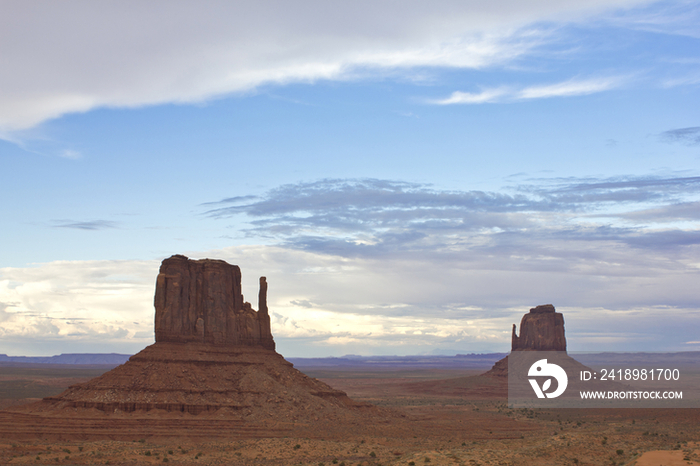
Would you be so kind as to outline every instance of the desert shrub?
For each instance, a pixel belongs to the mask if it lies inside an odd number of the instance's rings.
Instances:
[[[427,463],[431,462],[430,458],[429,457],[425,457],[424,462]]]
[[[80,452],[82,452],[84,448],[83,446],[79,446],[78,448]]]
[[[622,455],[624,454],[624,450],[620,449],[617,449],[616,451],[617,455]]]
[[[168,450],[168,454],[173,455],[173,450]]]
[[[410,466],[415,466],[415,462],[413,461],[411,461],[407,464]]]
[[[369,453],[369,456],[373,458],[377,457],[376,456],[376,453],[372,451],[372,452]]]
[[[147,451],[143,454],[146,456],[150,456],[152,455],[151,451]]]
[[[295,450],[297,450],[301,448],[301,445],[297,444],[292,448]]]

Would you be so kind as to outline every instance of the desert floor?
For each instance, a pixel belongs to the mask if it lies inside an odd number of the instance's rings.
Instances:
[[[516,410],[507,408],[505,382],[477,376],[483,371],[375,368],[359,370],[315,367],[304,371],[359,401],[366,401],[384,408],[389,415],[373,420],[370,415],[364,424],[344,426],[321,419],[310,425],[282,425],[266,420],[250,424],[215,414],[197,415],[151,412],[143,415],[72,412],[60,418],[12,412],[13,407],[59,393],[69,385],[88,380],[108,368],[0,366],[0,410],[0,441],[0,464],[65,465],[90,464],[279,465],[607,465],[667,466],[700,464],[700,409]]]

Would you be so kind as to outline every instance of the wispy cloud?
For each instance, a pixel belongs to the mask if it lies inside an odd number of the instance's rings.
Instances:
[[[500,102],[507,102],[546,98],[579,96],[592,94],[618,88],[624,83],[625,79],[619,76],[581,80],[573,79],[558,83],[520,88],[505,86],[483,90],[477,93],[455,91],[448,98],[429,101],[431,103],[440,105],[463,104],[476,104]]]
[[[64,228],[84,230],[99,230],[117,228],[118,224],[112,221],[104,220],[77,221],[71,220],[53,220],[53,227],[58,228]]]
[[[694,199],[700,196],[700,177],[619,177],[615,178],[580,178],[532,180],[500,192],[468,191],[444,191],[424,184],[372,179],[331,179],[281,186],[256,199],[216,202],[220,207],[206,211],[206,215],[216,218],[244,215],[249,217],[249,226],[241,231],[252,237],[265,237],[287,247],[344,257],[390,257],[432,254],[444,254],[447,260],[463,260],[465,254],[504,257],[519,248],[522,253],[544,258],[549,256],[546,245],[565,241],[611,243],[652,250],[696,244],[696,234],[682,231],[674,224],[681,217],[690,220],[697,220],[697,208]],[[587,261],[597,254],[595,250],[581,250],[577,260]],[[647,224],[652,219],[665,231],[650,230]]]
[[[662,141],[674,143],[680,143],[691,146],[700,145],[700,127],[688,127],[684,128],[674,129],[665,131],[660,134],[660,138]]]
[[[477,93],[473,93],[456,91],[452,93],[448,98],[431,101],[431,103],[440,105],[461,104],[477,104],[495,102],[507,96],[510,92],[507,88],[501,87],[499,88],[487,89]]]
[[[581,80],[574,79],[559,83],[548,85],[527,87],[516,94],[516,99],[532,99],[586,95],[606,91],[620,86],[624,80],[620,77],[608,77],[604,78]]]
[[[637,7],[618,12],[607,18],[606,23],[627,28],[669,35],[678,35],[699,38],[700,32],[697,26],[700,21],[700,6],[694,1],[655,1],[641,4]]]
[[[77,151],[69,149],[66,149],[59,152],[59,155],[64,158],[71,159],[78,159],[82,157],[81,153]]]

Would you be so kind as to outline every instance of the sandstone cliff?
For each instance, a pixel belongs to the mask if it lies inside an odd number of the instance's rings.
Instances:
[[[529,313],[524,315],[521,321],[520,328],[520,337],[516,333],[516,324],[513,325],[512,340],[512,351],[526,350],[549,351],[566,351],[566,343],[563,314],[555,312],[554,305],[549,304],[545,305],[541,305],[531,309]]]
[[[249,303],[245,302],[241,290],[241,273],[239,267],[220,260],[193,260],[181,255],[175,255],[162,262],[156,282],[155,301],[155,330],[156,342],[190,342],[205,343],[220,346],[261,346],[268,349],[276,349],[270,329],[270,321],[266,301],[267,285],[265,277],[260,277],[259,311],[254,311]]]
[[[310,426],[322,419],[339,426],[350,424],[364,426],[368,417],[394,418],[393,414],[368,404],[352,401],[346,394],[300,372],[275,351],[267,305],[267,282],[265,276],[260,278],[258,312],[245,302],[241,290],[241,273],[238,267],[219,260],[191,260],[184,256],[176,255],[163,261],[156,281],[155,300],[155,324],[156,342],[133,356],[124,364],[90,381],[74,385],[61,394],[20,408],[21,412],[33,415],[62,417],[69,413],[87,417],[98,416],[108,413],[140,418],[165,414],[214,416],[218,419],[235,419],[260,428],[260,422],[273,423],[280,432],[295,429],[297,425]]]
[[[513,325],[511,351],[566,351],[566,343],[563,314],[556,312],[554,306],[550,304],[536,306],[530,309],[529,313],[525,314],[521,320],[519,337],[516,332],[516,324]],[[485,375],[499,377],[508,377],[508,355],[495,364]]]

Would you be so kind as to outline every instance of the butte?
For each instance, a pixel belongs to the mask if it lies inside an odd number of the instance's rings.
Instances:
[[[566,351],[566,342],[563,315],[555,310],[554,306],[550,304],[536,306],[523,316],[520,326],[520,336],[516,334],[517,325],[513,324],[511,340],[511,351]],[[495,377],[508,377],[508,356],[500,360],[484,375]]]
[[[130,358],[127,362],[87,382],[71,386],[61,394],[19,409],[27,415],[46,417],[91,417],[129,419],[161,417],[211,418],[235,420],[251,425],[275,426],[277,430],[297,430],[294,426],[314,426],[319,420],[337,425],[361,425],[367,417],[380,418],[387,414],[385,410],[351,400],[346,394],[300,372],[276,352],[267,305],[267,281],[261,276],[257,312],[245,301],[241,291],[241,272],[239,267],[220,260],[193,260],[181,255],[175,255],[162,262],[156,283],[155,298],[155,342]]]
[[[554,306],[550,304],[536,306],[523,316],[520,326],[520,335],[516,334],[517,325],[513,324],[511,340],[511,352],[524,351],[567,352],[567,344],[566,340],[563,315],[555,310]],[[496,362],[492,368],[483,375],[491,377],[508,378],[508,355],[506,357]],[[581,370],[591,370],[566,354],[557,362],[571,373],[576,373]]]

